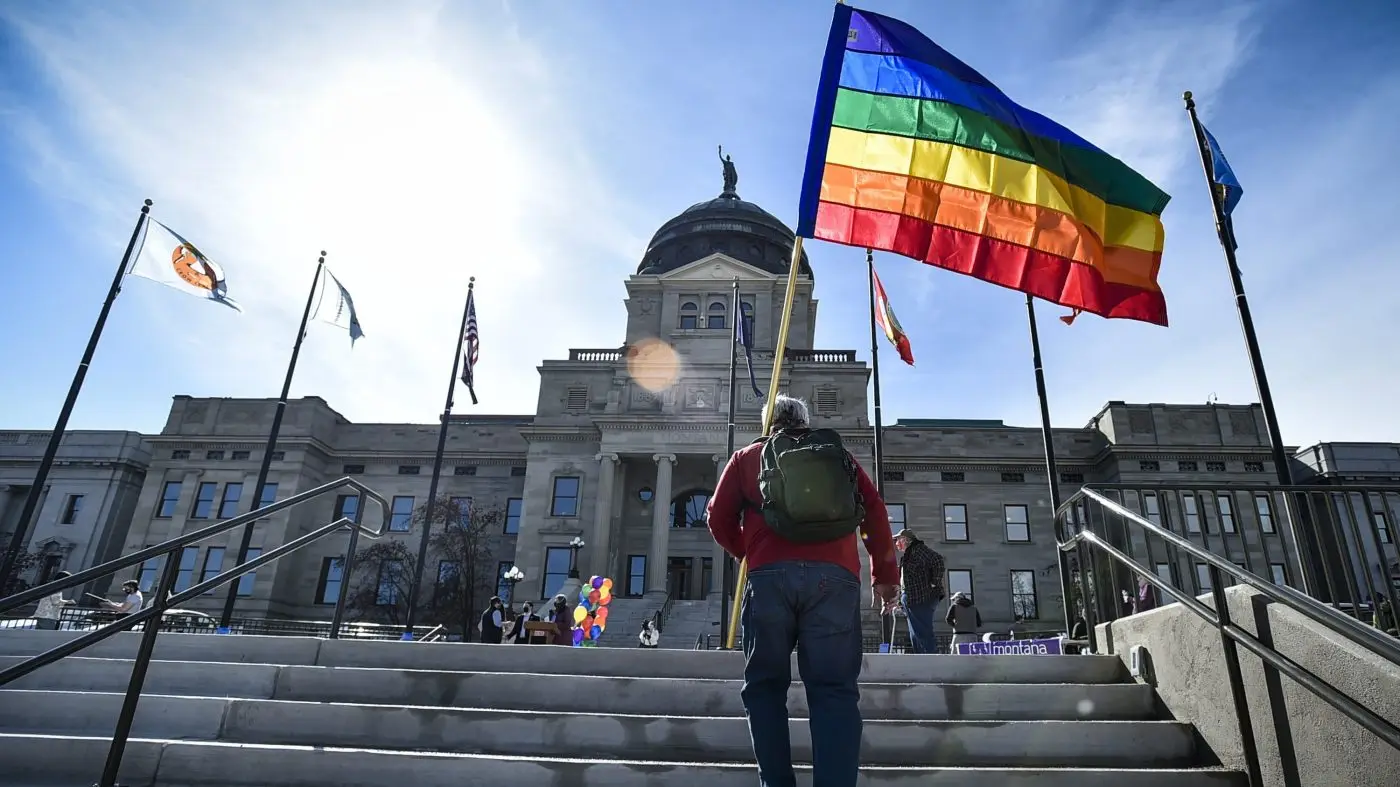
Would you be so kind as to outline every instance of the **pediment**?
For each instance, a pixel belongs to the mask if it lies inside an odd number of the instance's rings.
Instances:
[[[778,278],[773,274],[716,252],[658,277],[666,281],[693,281],[697,280],[720,281],[727,281],[737,277],[742,280],[762,279],[771,280]]]

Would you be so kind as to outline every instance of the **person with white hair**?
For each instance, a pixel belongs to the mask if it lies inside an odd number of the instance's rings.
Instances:
[[[800,398],[776,396],[769,434],[736,452],[725,467],[708,505],[708,525],[717,543],[737,559],[748,559],[748,580],[740,619],[745,663],[742,693],[761,784],[775,787],[795,784],[790,744],[787,699],[792,679],[790,663],[794,648],[809,705],[814,785],[853,787],[857,781],[862,730],[857,683],[862,663],[860,542],[869,553],[876,606],[888,611],[897,600],[899,575],[886,508],[872,480],[849,453],[835,430],[811,428],[808,408]]]

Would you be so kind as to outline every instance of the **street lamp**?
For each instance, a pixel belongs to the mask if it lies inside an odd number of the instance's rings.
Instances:
[[[577,566],[577,556],[579,551],[587,544],[581,537],[576,536],[567,544],[571,551],[571,563],[568,578],[573,579],[579,578],[579,574]]]
[[[513,598],[514,588],[517,584],[525,579],[525,575],[517,566],[512,566],[502,575],[502,579],[507,585],[507,597],[505,601],[505,606],[509,609]]]

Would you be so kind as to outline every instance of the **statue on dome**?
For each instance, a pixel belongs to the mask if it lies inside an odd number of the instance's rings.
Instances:
[[[722,144],[718,148],[719,155],[723,168],[723,180],[724,184],[722,195],[732,195],[737,196],[737,184],[738,178],[737,171],[731,157],[723,155]]]

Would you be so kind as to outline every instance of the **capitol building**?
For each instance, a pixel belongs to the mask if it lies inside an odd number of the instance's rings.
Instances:
[[[619,602],[657,609],[666,601],[704,603],[717,620],[721,555],[704,525],[704,507],[725,462],[732,282],[739,279],[741,309],[754,320],[755,372],[768,380],[794,235],[779,219],[730,190],[686,209],[659,228],[625,287],[626,331],[612,346],[572,349],[567,358],[542,360],[536,411],[516,416],[452,416],[439,495],[504,513],[490,543],[492,576],[517,565],[527,577],[514,591],[515,602],[550,597],[566,580],[575,536],[587,542],[577,555],[580,573],[611,576]],[[989,629],[1063,630],[1064,625],[1041,431],[995,421],[916,418],[885,425],[883,479],[894,529],[910,526],[947,559],[949,589],[972,594]],[[273,400],[175,397],[161,433],[79,431],[67,435],[28,541],[39,574],[78,570],[254,508],[254,483],[275,406]],[[1268,484],[1276,478],[1259,406],[1111,403],[1082,427],[1054,429],[1061,495],[1067,499],[1084,484]],[[417,548],[421,526],[411,514],[427,497],[439,424],[351,423],[320,397],[290,401],[271,468],[271,500],[351,475],[390,500],[389,535]],[[808,401],[816,425],[838,429],[859,461],[874,473],[868,366],[852,349],[814,347],[817,310],[812,272],[803,258],[781,388]],[[338,534],[293,554],[239,583],[239,616],[323,620],[332,616],[348,534]],[[1400,447],[1380,444],[1326,444],[1296,452],[1300,465],[1321,478],[1347,472],[1400,487]],[[11,532],[48,434],[0,431],[0,533]],[[252,545],[271,549],[353,510],[355,497],[329,497],[258,521]],[[1227,515],[1262,521],[1277,545],[1259,544],[1276,581],[1292,582],[1291,545],[1264,497],[1260,506],[1241,501]],[[179,580],[184,587],[234,564],[237,532],[186,550]],[[762,403],[743,380],[736,386],[739,446],[757,437]],[[1172,518],[1180,501],[1152,497],[1145,513]],[[217,592],[189,606],[217,614],[224,596]],[[1223,504],[1201,502],[1199,516],[1220,518]],[[149,587],[158,569],[149,565],[138,576]]]

